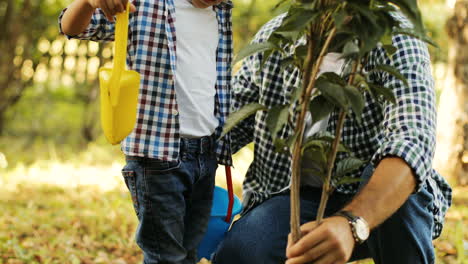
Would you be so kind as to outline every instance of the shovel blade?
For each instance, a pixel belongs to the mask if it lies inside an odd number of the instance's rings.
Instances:
[[[136,71],[124,70],[121,75],[120,81],[116,83],[112,83],[111,80],[112,69],[108,68],[101,68],[99,71],[101,110],[101,124],[106,138],[111,144],[115,145],[119,143],[133,131],[135,125],[138,99],[138,93],[140,81],[140,76]]]

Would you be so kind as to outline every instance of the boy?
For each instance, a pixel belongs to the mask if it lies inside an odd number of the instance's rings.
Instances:
[[[144,253],[144,263],[196,263],[196,249],[206,229],[211,207],[215,173],[218,163],[230,165],[229,136],[215,143],[220,134],[229,110],[230,78],[230,67],[232,56],[231,3],[218,0],[135,0],[131,5],[127,62],[129,67],[141,74],[137,120],[134,131],[122,142],[122,149],[126,157],[127,163],[122,172],[131,195],[139,223],[136,233],[136,241]],[[112,41],[114,36],[114,15],[124,10],[128,0],[76,0],[60,14],[59,22],[62,33],[72,38],[100,41]]]

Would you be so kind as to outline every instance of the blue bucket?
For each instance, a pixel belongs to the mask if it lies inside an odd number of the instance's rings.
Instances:
[[[228,191],[220,187],[216,186],[214,190],[213,204],[211,211],[211,216],[209,222],[207,231],[201,243],[198,248],[198,259],[206,258],[206,259],[210,260],[212,255],[215,251],[227,232],[235,215],[239,214],[242,210],[242,206],[241,202],[238,197],[234,196],[234,202],[232,208],[232,216],[228,223],[226,220],[229,202],[229,196]]]

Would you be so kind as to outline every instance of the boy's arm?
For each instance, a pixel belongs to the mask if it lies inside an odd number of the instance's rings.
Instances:
[[[62,33],[68,36],[76,36],[82,33],[87,29],[90,24],[92,16],[95,11],[95,8],[91,6],[87,0],[77,0],[70,4],[67,9],[63,11],[60,21],[61,29]]]
[[[59,17],[60,32],[70,38],[83,39],[97,41],[114,41],[114,29],[113,16],[119,12],[122,12],[128,0],[75,0],[72,4],[62,11]],[[130,4],[130,11],[133,12],[137,10],[134,5]]]

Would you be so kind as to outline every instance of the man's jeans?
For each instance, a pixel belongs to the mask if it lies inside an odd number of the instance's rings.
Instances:
[[[412,195],[401,208],[381,225],[374,229],[366,242],[356,247],[351,260],[373,258],[376,264],[433,264],[435,257],[432,242],[432,235],[433,217],[429,209],[432,205],[433,196],[425,188],[421,192]],[[289,230],[290,200],[289,192],[274,196],[248,212],[234,224],[215,254],[213,264],[275,264],[284,263],[286,259],[285,252]],[[301,190],[301,224],[315,220],[320,200],[321,189],[306,187]],[[326,215],[330,216],[344,207],[352,197],[344,194],[335,193],[330,199],[327,206]],[[363,178],[369,178],[373,170],[368,168],[364,172]]]
[[[213,137],[205,137],[200,139],[182,139],[180,155],[180,162],[170,162],[153,159],[136,157],[127,157],[127,163],[122,172],[127,186],[130,192],[139,223],[136,232],[136,242],[143,251],[144,255],[144,264],[196,264],[197,248],[205,233],[210,216],[217,164],[214,152],[215,147]]]

